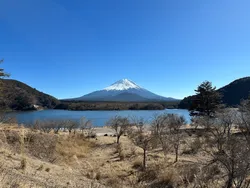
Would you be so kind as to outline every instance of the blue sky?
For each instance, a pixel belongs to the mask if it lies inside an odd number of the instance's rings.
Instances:
[[[204,80],[212,81],[215,86],[220,87],[238,78],[248,76],[250,72],[250,0],[171,0],[62,0],[0,0],[0,58],[6,59],[2,66],[11,74],[13,79],[17,79],[30,85],[35,88],[59,98],[77,97],[98,89],[103,88],[122,78],[127,78],[132,80],[143,87],[163,96],[181,98],[194,93],[194,89]]]

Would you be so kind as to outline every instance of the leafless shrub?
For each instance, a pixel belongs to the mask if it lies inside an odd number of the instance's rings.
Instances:
[[[84,118],[81,118],[80,123],[80,129],[83,135],[85,135],[85,137],[89,138],[93,136],[94,135],[94,131],[93,126],[91,121],[86,119],[87,118],[82,117]]]
[[[70,133],[72,133],[73,129],[75,134],[76,129],[79,127],[79,123],[75,121],[71,120],[66,120],[68,121],[64,121],[65,127],[69,132]]]
[[[5,134],[7,145],[8,143],[10,147],[11,145],[10,149],[15,152],[20,153],[20,147],[21,145],[20,140],[20,136],[18,132],[16,131],[4,131],[4,136]]]
[[[157,177],[156,181],[153,181],[153,183],[151,183],[149,187],[152,188],[172,188],[176,187],[174,185],[174,176],[172,172],[167,172],[163,174],[161,174],[161,175]]]
[[[152,144],[153,137],[151,133],[152,132],[148,130],[146,126],[147,125],[145,120],[141,119],[139,120],[141,121],[136,121],[132,123],[136,126],[134,127],[132,127],[129,136],[135,145],[143,149],[143,169],[145,170],[147,167],[147,153],[150,148],[151,148]]]
[[[3,124],[17,124],[17,121],[15,117],[10,117],[5,114],[7,113],[0,112],[0,125]]]
[[[27,166],[27,162],[26,158],[23,158],[21,161],[20,169],[25,170]]]
[[[226,178],[225,183],[225,187],[230,188],[233,186],[238,187],[244,187],[248,186],[246,179],[250,172],[250,149],[248,143],[248,134],[245,134],[245,137],[241,135],[234,134],[233,130],[238,111],[225,109],[224,111],[220,111],[214,118],[210,118],[210,120],[204,119],[208,126],[209,122],[209,129],[207,129],[205,136],[204,148],[203,148],[211,159],[208,162],[208,164],[214,164],[218,165],[221,169]],[[202,120],[202,118],[199,119]]]
[[[56,151],[56,147],[58,138],[56,135],[44,134],[35,133],[31,132],[28,132],[25,137],[29,139],[25,139],[25,144],[28,151],[30,155],[34,156],[45,161],[49,161],[50,162],[54,160],[55,155]]]
[[[182,135],[181,132],[181,126],[183,126],[186,122],[184,118],[184,117],[176,115],[177,114],[164,114],[155,117],[152,123],[152,130],[154,137],[159,140],[165,155],[166,155],[168,151],[172,148],[174,148],[176,156],[175,158],[175,162],[179,161],[178,160],[180,143]]]
[[[106,186],[113,188],[123,188],[124,187],[123,184],[119,178],[114,176],[115,177],[113,177],[107,180],[109,181],[106,182]]]
[[[184,165],[180,168],[179,166],[178,172],[182,181],[183,184],[187,186],[188,185],[194,182],[197,175],[198,175],[199,171],[199,167],[195,164],[196,165]]]
[[[48,133],[52,131],[54,127],[54,123],[52,121],[48,121],[36,120],[34,124],[34,128],[35,128],[45,133]]]
[[[185,149],[184,149],[182,153],[185,154],[191,155],[192,154],[197,154],[202,148],[202,142],[200,137],[196,137],[193,141],[190,142],[192,143],[189,143],[185,144],[189,147]]]
[[[192,184],[194,188],[195,187],[215,187],[222,187],[221,181],[223,180],[221,174],[221,170],[217,164],[211,164],[213,165],[208,165],[198,168],[195,171],[195,179],[191,182],[187,182],[186,180],[187,185],[190,184]],[[185,180],[184,178],[183,180]],[[187,172],[188,174],[188,171]]]
[[[108,126],[115,130],[117,138],[117,143],[119,143],[120,139],[120,138],[128,129],[130,125],[129,119],[127,118],[125,118],[120,116],[116,116],[112,118],[107,122],[106,121],[106,126]]]
[[[70,132],[71,134],[74,129],[74,133],[79,126],[79,123],[75,121],[69,120],[38,120],[34,123],[33,128],[41,131],[45,133],[50,133],[52,131],[56,134],[58,134],[60,130],[66,130]]]
[[[158,175],[156,170],[154,169],[149,168],[145,170],[140,173],[138,178],[138,182],[144,181],[147,182],[151,182],[155,180],[156,178],[157,180],[157,175]]]

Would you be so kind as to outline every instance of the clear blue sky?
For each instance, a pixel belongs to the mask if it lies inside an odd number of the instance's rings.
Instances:
[[[122,78],[128,78],[140,85],[158,94],[169,97],[182,98],[193,93],[198,84],[205,80],[212,81],[215,86],[220,87],[238,78],[250,75],[250,0],[244,0],[100,0],[0,0],[0,58],[5,58],[4,69],[12,74],[12,78],[26,83],[35,88],[59,98],[78,97],[94,90],[101,89]]]

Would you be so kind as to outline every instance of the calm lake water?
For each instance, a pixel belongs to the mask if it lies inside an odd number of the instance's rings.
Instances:
[[[79,121],[82,117],[86,117],[87,119],[91,120],[94,126],[104,126],[106,121],[110,118],[116,115],[119,115],[125,117],[132,117],[134,116],[141,117],[148,121],[152,120],[152,117],[157,114],[170,113],[172,113],[182,115],[186,118],[187,122],[190,122],[190,118],[189,113],[187,110],[181,109],[168,109],[164,110],[149,110],[151,111],[146,110],[134,111],[136,110],[118,111],[78,111],[56,110],[47,110],[39,111],[21,112],[17,112],[9,113],[9,115],[16,118],[19,124],[20,123],[27,124],[31,124],[35,122],[37,120],[58,120],[58,119],[62,120],[66,119],[75,120]]]

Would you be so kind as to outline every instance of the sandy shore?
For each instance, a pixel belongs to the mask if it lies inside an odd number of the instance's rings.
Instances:
[[[114,130],[110,128],[106,127],[94,127],[94,131],[96,134],[96,136],[103,136],[105,135],[112,136],[116,134]],[[194,128],[189,125],[186,125],[181,128],[182,129],[187,129],[187,130],[192,128]]]
[[[97,136],[102,136],[106,135],[110,136],[115,134],[115,131],[113,129],[105,127],[95,127],[94,129],[94,133],[95,132]]]

